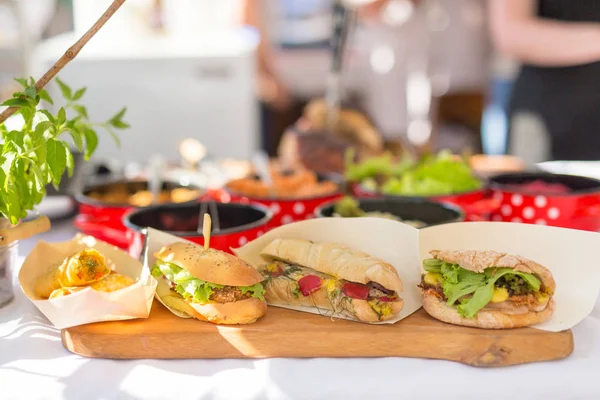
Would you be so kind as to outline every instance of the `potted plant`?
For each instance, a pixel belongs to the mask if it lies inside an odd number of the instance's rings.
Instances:
[[[80,102],[86,91],[86,87],[74,90],[57,78],[55,78],[66,103],[54,114],[39,104],[43,103],[54,104],[53,100],[44,88],[46,84],[53,80],[61,69],[76,56],[83,47],[114,14],[126,0],[114,0],[107,10],[89,30],[36,82],[33,78],[16,80],[22,87],[22,91],[13,94],[13,98],[1,103],[5,108],[0,115],[0,308],[13,299],[11,271],[16,258],[18,241],[49,229],[49,219],[43,216],[32,221],[22,222],[23,218],[41,202],[46,194],[46,186],[51,185],[57,188],[65,173],[72,177],[74,166],[74,159],[68,137],[78,151],[83,152],[87,161],[98,145],[98,128],[108,131],[118,144],[118,138],[114,131],[130,127],[123,120],[126,110],[122,109],[107,121],[100,123],[90,121],[86,107]],[[20,119],[20,128],[10,130],[5,121],[15,113]]]

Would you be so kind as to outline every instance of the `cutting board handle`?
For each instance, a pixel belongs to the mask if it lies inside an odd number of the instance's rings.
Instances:
[[[46,216],[40,216],[35,219],[30,221],[24,222],[16,226],[0,230],[0,245],[5,246],[10,244],[18,240],[23,240],[40,233],[47,232],[50,228],[50,219]]]

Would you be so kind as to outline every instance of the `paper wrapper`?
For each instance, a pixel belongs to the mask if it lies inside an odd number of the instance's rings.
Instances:
[[[587,317],[593,309],[600,290],[600,269],[597,264],[597,250],[600,246],[600,235],[596,233],[535,225],[493,222],[476,222],[458,223],[436,226],[419,230],[398,222],[374,218],[325,218],[298,222],[280,227],[234,251],[239,257],[254,265],[264,263],[259,252],[274,238],[292,238],[336,242],[367,253],[384,260],[396,267],[404,285],[401,295],[405,303],[403,309],[397,318],[383,323],[394,323],[410,315],[421,307],[421,291],[417,286],[420,282],[422,259],[430,258],[429,251],[434,249],[465,250],[493,250],[524,256],[549,268],[555,279],[557,287],[555,295],[556,308],[550,320],[534,327],[555,332],[571,328]],[[313,313],[319,312],[312,308],[289,306],[288,308]]]
[[[123,251],[106,243],[89,236],[78,235],[70,241],[57,243],[48,243],[41,240],[24,261],[19,274],[19,282],[24,293],[49,320],[56,327],[61,329],[94,322],[147,318],[150,311],[157,282],[151,275],[149,270],[142,268],[142,264]],[[114,292],[103,292],[94,290],[89,287],[67,296],[44,300],[35,295],[34,290],[35,280],[42,275],[50,265],[60,263],[69,256],[88,247],[94,248],[105,256],[109,265],[115,272],[132,277],[137,280],[135,284]]]
[[[588,316],[594,307],[600,292],[600,268],[598,264],[598,250],[600,246],[600,234],[591,232],[544,226],[540,225],[496,222],[470,222],[436,226],[420,230],[420,249],[422,258],[430,258],[429,251],[435,249],[458,249],[493,250],[522,256],[549,268],[556,282],[556,291],[554,297],[556,308],[551,318],[544,323],[536,325],[535,328],[547,331],[556,332],[572,328]]]
[[[403,292],[399,295],[404,301],[403,308],[396,318],[381,322],[376,324],[392,324],[405,318],[419,309],[422,305],[420,290],[417,286],[420,282],[419,231],[411,226],[390,220],[378,218],[319,218],[285,225],[270,231],[261,237],[233,251],[242,259],[255,266],[266,263],[259,254],[263,248],[274,239],[279,238],[311,240],[317,242],[335,242],[366,253],[374,257],[380,258],[394,266],[398,271],[403,284]],[[312,313],[319,314],[318,310],[312,307],[296,306],[278,306],[285,308]],[[334,316],[339,318],[350,319],[340,316]]]

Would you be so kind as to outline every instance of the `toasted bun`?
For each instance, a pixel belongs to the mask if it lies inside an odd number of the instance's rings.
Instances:
[[[164,279],[159,279],[156,293],[160,298],[164,305],[178,316],[187,316],[217,324],[248,324],[254,322],[265,314],[267,306],[265,302],[255,298],[251,298],[240,301],[227,303],[210,303],[204,304],[190,303],[177,293],[169,288]]]
[[[442,299],[430,293],[424,292],[422,296],[423,303],[423,307],[428,314],[434,318],[447,323],[459,325],[489,329],[499,329],[524,327],[539,324],[549,319],[553,312],[555,307],[554,299],[550,298],[547,306],[543,311],[537,312],[529,312],[522,314],[513,315],[494,310],[481,310],[472,318],[463,318],[457,311],[455,307],[448,306]]]
[[[336,243],[314,243],[308,240],[290,239],[275,239],[262,250],[261,254],[264,258],[280,260],[305,267],[349,281],[366,284],[372,281],[398,293],[402,292],[402,282],[396,269],[391,265],[382,260],[372,257],[365,253],[351,249]]]
[[[267,307],[265,302],[255,298],[249,298],[244,300],[227,303],[210,303],[204,304],[190,303],[190,306],[207,321],[217,324],[248,324],[254,322],[265,314]]]
[[[230,254],[213,249],[206,250],[202,247],[195,244],[182,242],[178,242],[163,247],[153,255],[158,259],[174,264],[186,270],[195,277],[206,282],[230,286],[250,286],[260,282],[264,279],[257,270],[242,260]]]
[[[269,304],[284,306],[299,306],[312,307],[321,311],[321,314],[331,316],[334,312],[334,306],[328,296],[326,288],[322,288],[314,292],[309,296],[304,296],[300,293],[297,298],[293,293],[296,286],[292,280],[285,278],[275,278],[270,280],[266,287],[266,291],[265,298]],[[403,306],[403,300],[388,303],[392,309],[392,313],[380,319],[378,315],[365,300],[351,299],[347,298],[348,301],[344,301],[336,307],[336,315],[341,315],[362,322],[377,322],[384,321],[395,318],[401,310]]]
[[[545,267],[535,262],[520,256],[516,256],[489,250],[485,251],[467,250],[456,250],[452,251],[440,250],[433,250],[429,252],[434,258],[454,264],[458,264],[463,268],[474,272],[481,273],[487,268],[492,267],[501,267],[512,268],[517,271],[534,274],[539,278],[549,294],[554,294],[556,287],[555,281],[550,271]]]

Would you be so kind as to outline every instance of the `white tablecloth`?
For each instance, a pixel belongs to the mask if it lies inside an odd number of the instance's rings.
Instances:
[[[89,359],[71,354],[61,344],[59,331],[51,327],[47,321],[18,289],[15,302],[0,310],[0,399],[178,399],[345,399],[455,399],[544,399],[600,399],[600,301],[596,306],[591,316],[574,328],[575,352],[566,360],[495,369],[480,369],[445,361],[395,358],[363,359],[285,359],[249,360],[154,360],[122,361]],[[75,232],[68,222],[54,225],[52,232],[42,236],[44,240],[59,241],[69,239]],[[35,245],[35,241],[20,243],[20,253],[23,257]]]

